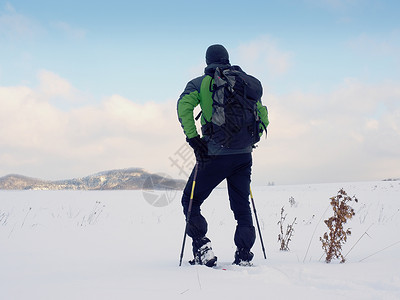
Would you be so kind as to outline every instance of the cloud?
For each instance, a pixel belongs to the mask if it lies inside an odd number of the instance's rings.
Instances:
[[[342,11],[356,6],[361,3],[363,3],[359,0],[305,0],[305,2],[314,5],[324,8],[332,9],[336,11]]]
[[[308,6],[312,8],[316,8],[326,12],[327,11],[334,16],[336,16],[336,24],[347,25],[357,21],[357,18],[354,17],[354,12],[358,12],[365,9],[367,3],[368,8],[371,6],[369,1],[352,0],[304,0],[304,3]]]
[[[88,30],[78,28],[68,23],[61,21],[53,22],[49,24],[41,24],[35,20],[17,12],[17,11],[10,3],[6,3],[3,10],[0,10],[0,37],[3,36],[10,40],[33,38],[44,33],[47,34],[52,28],[57,30],[57,36],[62,32],[67,37],[73,39],[85,39]]]
[[[399,61],[400,45],[400,30],[395,30],[390,32],[376,36],[364,33],[349,41],[348,44],[351,48],[359,53],[385,57],[390,56],[396,57]]]
[[[39,88],[41,92],[45,94],[49,97],[59,96],[63,95],[64,96],[69,96],[73,92],[73,88],[71,84],[66,80],[62,78],[58,75],[52,72],[45,70],[40,70],[38,76],[40,82],[40,86]]]
[[[83,93],[72,86],[70,82],[58,75],[53,72],[46,70],[40,70],[37,75],[39,83],[38,87],[34,91],[36,98],[42,101],[47,101],[53,105],[64,110],[73,108],[74,107],[82,106],[83,104],[88,102],[87,96]]]
[[[51,24],[53,27],[61,31],[67,35],[69,37],[75,39],[83,39],[86,37],[87,31],[83,29],[79,28],[76,28],[65,22],[59,21]]]
[[[72,108],[62,109],[54,99],[68,102],[70,97],[79,94],[69,82],[56,74],[42,69],[39,73],[40,85],[35,89],[22,86],[0,88],[0,174],[17,173],[51,179],[77,177],[102,170],[131,167],[145,167],[151,171],[168,173],[173,177],[185,178],[178,166],[172,164],[172,159],[187,157],[180,164],[188,174],[193,158],[192,151],[187,146],[176,115],[176,101],[138,103],[119,95],[112,95],[95,104],[80,103]],[[400,84],[396,82],[368,85],[354,79],[347,79],[332,92],[317,94],[295,92],[278,96],[267,94],[264,103],[268,105],[270,120],[267,139],[262,139],[258,148],[254,151],[253,182],[265,184],[270,181],[278,183],[310,183],[340,181],[375,180],[399,176],[400,164]]]
[[[276,41],[268,37],[261,37],[261,38],[239,46],[234,52],[238,57],[237,60],[241,62],[241,66],[246,69],[249,73],[258,74],[266,73],[271,77],[281,76],[286,73],[290,69],[292,62],[291,63],[292,53],[279,49]]]
[[[139,104],[118,95],[110,96],[97,104],[83,105],[67,110],[60,109],[53,101],[53,97],[64,99],[70,97],[73,87],[64,79],[49,71],[41,71],[39,75],[41,84],[36,90],[23,86],[15,87],[0,87],[0,150],[0,172],[4,175],[8,173],[20,173],[38,177],[51,178],[60,178],[73,177],[110,168],[145,167],[155,171],[165,170],[170,167],[169,158],[185,140],[177,120],[175,100],[162,103],[151,103]]]
[[[18,13],[10,3],[6,3],[3,11],[0,10],[0,37],[4,36],[10,39],[25,38],[32,38],[42,31],[42,28],[33,20],[23,15]]]
[[[266,147],[257,149],[256,160],[268,170],[267,175],[270,181],[274,180],[279,182],[290,181],[315,182],[383,179],[391,176],[398,177],[400,168],[400,103],[393,101],[400,97],[399,83],[393,83],[369,85],[353,80],[347,80],[332,93],[318,94],[291,93],[280,97],[269,96],[264,101],[269,107],[271,123]]]
[[[31,89],[26,87],[1,87],[0,90],[1,107],[0,134],[2,137],[0,144],[2,147],[36,149],[40,148],[47,149],[58,146],[51,141],[57,139],[57,130],[59,132],[60,124],[65,123],[65,118],[63,113],[47,102],[40,100],[37,93]],[[29,152],[24,154],[29,157]]]

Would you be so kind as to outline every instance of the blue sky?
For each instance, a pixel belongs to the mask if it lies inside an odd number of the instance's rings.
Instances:
[[[1,50],[2,58],[9,58],[2,62],[2,80],[7,86],[29,82],[33,87],[37,69],[48,69],[67,79],[76,87],[97,97],[118,93],[131,99],[161,101],[176,94],[176,89],[188,76],[183,72],[189,67],[203,62],[204,50],[210,43],[222,43],[231,50],[263,36],[268,36],[275,41],[280,50],[292,54],[291,69],[284,77],[274,78],[271,88],[276,92],[284,93],[293,86],[306,90],[333,88],[344,77],[357,77],[373,81],[396,77],[400,75],[392,68],[394,57],[386,57],[383,49],[363,49],[364,45],[351,45],[364,37],[381,44],[389,42],[397,33],[399,3],[394,1],[249,1],[247,7],[242,11],[240,2],[218,1],[209,5],[186,1],[115,1],[111,3],[95,1],[71,1],[65,2],[43,1],[2,1],[1,13],[3,17],[20,18],[23,27],[19,32],[3,33]],[[158,91],[149,92],[134,84],[155,73],[160,78]],[[241,63],[232,56],[233,63]],[[211,25],[220,22],[220,27]],[[172,77],[177,80],[165,80]]]
[[[0,105],[4,115],[0,123],[6,136],[0,144],[0,176],[10,173],[21,173],[36,177],[55,178],[76,177],[109,168],[136,166],[177,175],[169,160],[184,141],[174,110],[176,100],[188,80],[203,73],[205,49],[211,44],[221,43],[229,50],[232,64],[238,64],[261,80],[265,90],[264,103],[269,107],[271,122],[269,139],[263,142],[255,154],[254,176],[260,182],[292,183],[382,179],[388,177],[399,177],[399,122],[400,41],[399,2],[366,0],[230,1],[203,2],[183,1],[69,1],[39,1],[0,1]],[[343,163],[348,165],[348,173],[337,167]],[[335,148],[340,143],[340,150],[322,150]]]

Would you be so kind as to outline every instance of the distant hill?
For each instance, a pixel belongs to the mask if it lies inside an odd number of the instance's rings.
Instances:
[[[110,170],[101,172],[81,178],[54,181],[50,181],[28,177],[16,174],[11,174],[0,178],[0,189],[3,190],[137,190],[141,189],[152,190],[177,189],[183,189],[186,183],[184,180],[174,179],[162,174],[151,174],[139,168],[130,168],[128,169]]]

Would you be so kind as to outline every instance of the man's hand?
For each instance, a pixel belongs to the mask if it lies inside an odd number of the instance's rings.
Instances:
[[[203,162],[210,158],[208,155],[208,148],[206,142],[199,137],[201,136],[196,136],[196,137],[188,139],[187,140],[187,141],[192,148],[193,148],[196,159],[199,162]]]

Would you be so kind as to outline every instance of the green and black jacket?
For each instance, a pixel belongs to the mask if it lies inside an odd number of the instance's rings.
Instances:
[[[224,69],[230,67],[230,65],[210,64],[205,69],[205,74],[190,81],[181,95],[177,103],[177,109],[178,117],[185,134],[188,139],[195,137],[199,135],[196,128],[194,117],[194,108],[198,105],[200,105],[202,113],[201,118],[201,124],[203,127],[206,123],[211,121],[212,111],[212,104],[213,102],[211,89],[214,73],[217,67]],[[262,105],[261,99],[259,99],[257,103],[258,113],[263,124],[267,127],[269,123],[268,116],[268,112],[266,107]],[[244,150],[234,153],[242,153],[251,152],[251,149],[242,149]],[[234,154],[232,153],[224,153],[227,154]]]

